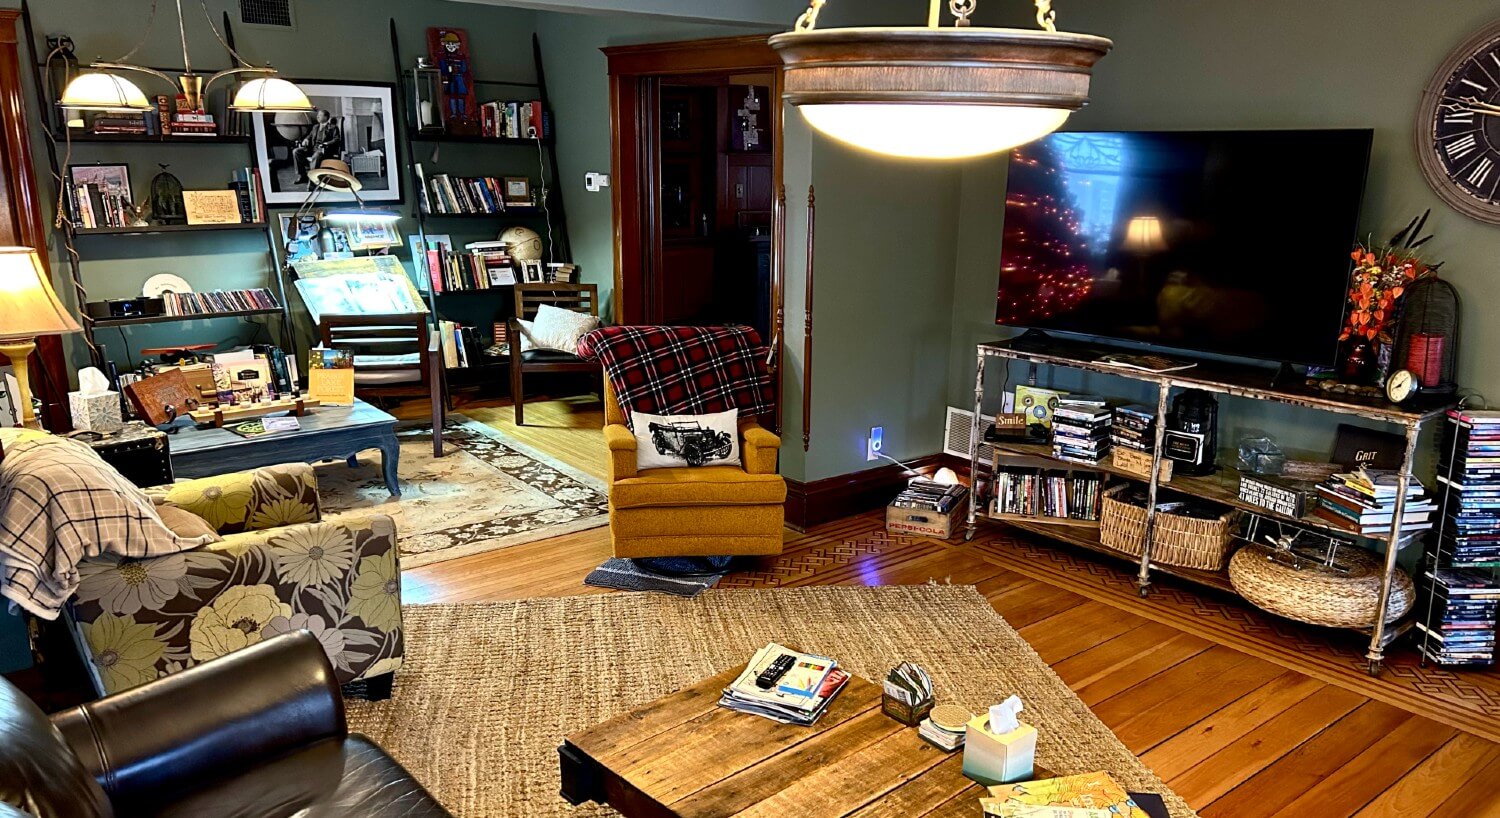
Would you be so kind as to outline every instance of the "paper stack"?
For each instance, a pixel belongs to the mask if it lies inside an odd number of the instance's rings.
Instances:
[[[837,666],[836,660],[799,652],[775,643],[771,643],[756,652],[743,672],[723,692],[718,705],[740,712],[757,715],[783,723],[809,726],[816,722],[849,680],[849,674]],[[792,657],[791,667],[767,687],[758,686],[757,679],[783,655]]]

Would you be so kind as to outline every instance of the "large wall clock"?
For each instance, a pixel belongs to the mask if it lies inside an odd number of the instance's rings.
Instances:
[[[1461,213],[1487,223],[1500,224],[1500,22],[1494,23],[1461,44],[1440,67],[1424,92],[1416,123],[1416,147],[1424,176],[1442,199]]]

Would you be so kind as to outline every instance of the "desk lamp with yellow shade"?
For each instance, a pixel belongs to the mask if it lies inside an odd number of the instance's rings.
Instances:
[[[19,387],[16,402],[22,426],[37,427],[38,423],[33,412],[27,359],[36,348],[35,338],[44,335],[57,335],[79,332],[81,328],[59,301],[36,251],[27,247],[0,247],[0,353],[10,359]]]

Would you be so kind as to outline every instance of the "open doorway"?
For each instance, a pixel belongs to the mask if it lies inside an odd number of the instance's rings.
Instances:
[[[754,327],[773,349],[779,348],[783,318],[784,190],[782,182],[781,62],[761,36],[630,46],[604,49],[609,61],[613,134],[613,164],[617,246],[614,314],[620,323],[695,325],[743,324]]]

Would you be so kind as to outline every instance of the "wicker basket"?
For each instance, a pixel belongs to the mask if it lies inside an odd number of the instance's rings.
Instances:
[[[1252,543],[1241,548],[1230,561],[1228,572],[1231,583],[1240,595],[1260,608],[1289,619],[1326,627],[1365,628],[1374,627],[1384,565],[1375,555],[1357,548],[1340,548],[1339,561],[1350,569],[1347,573],[1338,573],[1315,566],[1298,569],[1266,558],[1273,550],[1263,545]],[[1405,571],[1397,570],[1394,575],[1386,618],[1387,623],[1398,620],[1411,609],[1414,599],[1413,581]]]
[[[1215,571],[1223,569],[1233,542],[1231,531],[1237,512],[1229,509],[1217,519],[1208,520],[1159,512],[1155,515],[1152,540],[1151,558],[1153,562],[1179,567]],[[1122,487],[1105,495],[1102,502],[1100,541],[1107,547],[1137,556],[1143,552],[1146,509],[1115,499]]]

